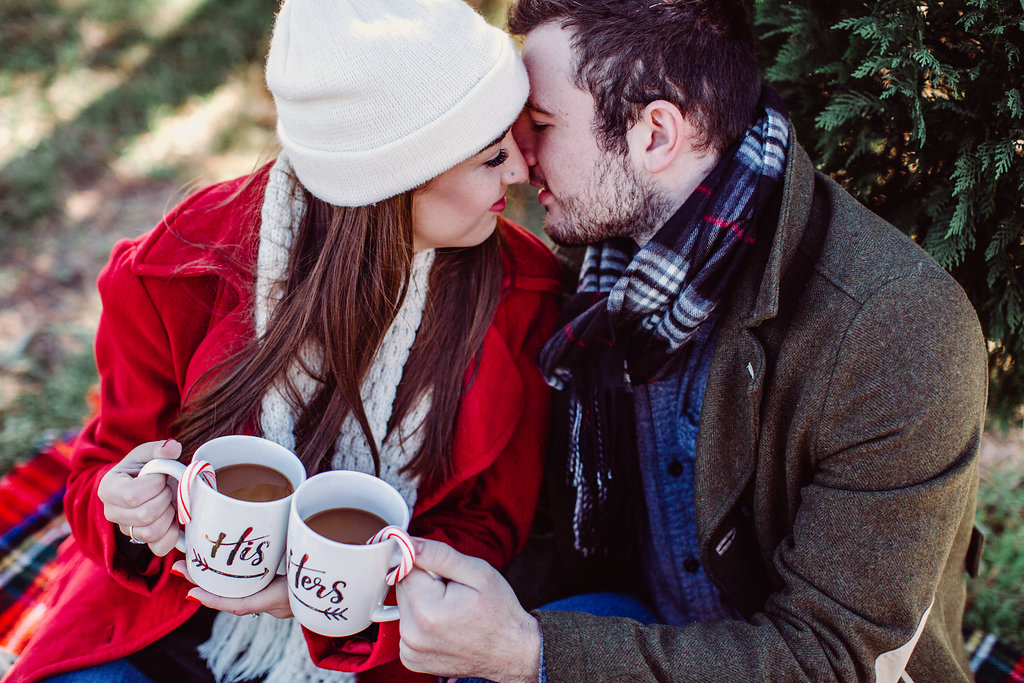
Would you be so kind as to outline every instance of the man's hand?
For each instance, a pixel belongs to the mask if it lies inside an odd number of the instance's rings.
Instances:
[[[521,607],[511,588],[500,574],[484,561],[463,555],[443,543],[422,539],[414,539],[417,552],[416,567],[398,586],[398,603],[400,611],[401,661],[410,670],[449,677],[479,676],[504,683],[533,683],[538,680],[541,634],[538,622]]]

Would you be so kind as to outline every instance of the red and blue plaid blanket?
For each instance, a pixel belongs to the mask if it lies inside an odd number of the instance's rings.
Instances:
[[[30,460],[15,467],[0,479],[0,675],[7,670],[28,640],[45,607],[42,594],[55,575],[56,568],[53,560],[59,546],[70,533],[62,509],[62,498],[69,467],[70,446],[62,441],[42,450]],[[991,634],[977,631],[965,635],[972,670],[978,683],[1007,683],[1024,681],[1024,653],[1006,644]]]
[[[61,441],[42,450],[27,462],[17,465],[0,480],[0,673],[6,671],[29,638],[44,609],[42,594],[54,576],[55,566],[53,560],[59,545],[70,533],[63,514],[62,499],[70,462],[68,442]]]
[[[999,640],[994,634],[977,630],[966,635],[966,643],[971,669],[977,682],[982,683],[1007,683],[1024,681],[1024,653]]]

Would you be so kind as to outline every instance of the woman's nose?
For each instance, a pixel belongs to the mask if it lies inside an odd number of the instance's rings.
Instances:
[[[513,125],[512,130],[513,136],[520,149],[523,158],[526,164],[530,167],[535,166],[537,162],[535,151],[535,133],[533,128],[533,124],[527,112],[524,110]]]
[[[508,138],[510,143],[507,148],[509,156],[503,166],[502,182],[506,185],[521,183],[527,181],[529,172],[523,154],[514,138]]]

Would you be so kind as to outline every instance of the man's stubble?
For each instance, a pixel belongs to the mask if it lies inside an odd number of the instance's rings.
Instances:
[[[545,230],[554,243],[565,246],[579,246],[597,243],[611,238],[629,236],[642,245],[668,220],[674,210],[673,203],[630,166],[626,156],[609,152],[601,157],[601,161],[594,166],[583,190],[575,195],[557,198],[562,215],[558,221],[552,221],[550,213],[545,222]]]

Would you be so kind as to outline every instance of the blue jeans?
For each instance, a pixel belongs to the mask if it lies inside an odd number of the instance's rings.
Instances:
[[[643,603],[634,597],[624,594],[605,592],[576,595],[547,604],[538,609],[548,611],[571,611],[587,613],[597,616],[630,618],[645,624],[657,623],[658,619],[652,611]]]
[[[657,623],[658,619],[652,611],[643,603],[631,596],[615,593],[592,593],[573,596],[547,604],[539,609],[550,611],[570,611],[581,612],[604,617],[624,617],[633,619],[645,624]],[[457,683],[492,683],[486,679],[476,678],[462,678]]]
[[[154,683],[124,658],[88,668],[61,674],[45,679],[43,683]]]

